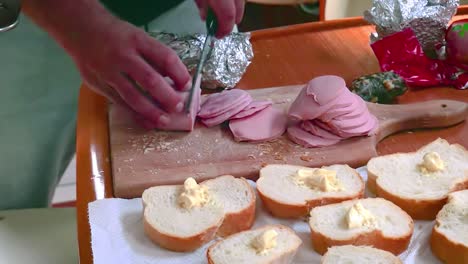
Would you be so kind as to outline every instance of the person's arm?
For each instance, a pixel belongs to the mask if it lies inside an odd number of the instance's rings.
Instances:
[[[174,51],[155,40],[140,29],[113,16],[96,0],[23,0],[23,12],[49,33],[71,55],[78,67],[84,80],[94,90],[128,109],[149,129],[157,124],[162,125],[169,122],[166,113],[183,110],[183,104],[181,96],[165,81],[163,76],[169,76],[174,82],[177,90],[182,90],[190,85],[190,76],[187,70]],[[156,103],[148,99],[134,87],[133,81],[137,83],[147,91]]]
[[[140,123],[147,128],[161,127],[170,122],[167,113],[172,112],[183,111],[183,103],[179,91],[189,88],[191,83],[191,78],[188,71],[174,51],[152,38],[142,30],[117,18],[110,13],[96,0],[23,0],[23,11],[27,15],[41,27],[47,31],[71,55],[80,71],[85,82],[95,91],[105,96],[114,102],[128,109]],[[244,9],[244,0],[195,0],[199,6],[202,17],[209,5],[213,9],[218,19],[218,37],[223,37],[231,32],[233,25],[240,22]],[[153,99],[148,99],[135,87],[134,82],[144,88]],[[168,77],[172,79],[175,85],[175,91],[163,78]]]
[[[90,25],[94,25],[110,23],[113,19],[112,15],[96,0],[23,0],[22,7],[22,11],[28,16],[37,24],[55,38],[61,45],[65,45],[65,48],[70,45],[73,39],[77,40],[84,35],[84,30],[89,28]]]

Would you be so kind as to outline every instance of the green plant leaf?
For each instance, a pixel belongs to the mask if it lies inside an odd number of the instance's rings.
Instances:
[[[458,32],[459,36],[463,38],[464,37],[466,32],[468,32],[468,23],[463,23],[465,24],[460,24],[453,27],[452,30],[456,32]]]
[[[461,31],[462,29],[462,25],[457,25],[453,27],[452,30],[455,31]]]

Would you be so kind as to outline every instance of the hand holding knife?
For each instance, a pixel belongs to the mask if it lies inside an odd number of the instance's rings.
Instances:
[[[195,88],[196,82],[203,69],[203,66],[210,52],[213,47],[213,43],[215,38],[215,34],[217,29],[217,22],[216,17],[213,11],[209,7],[207,14],[206,24],[207,30],[207,35],[203,47],[198,64],[196,68],[196,72],[193,76],[192,84],[191,88],[189,92],[188,100],[185,105],[185,113],[189,113]]]

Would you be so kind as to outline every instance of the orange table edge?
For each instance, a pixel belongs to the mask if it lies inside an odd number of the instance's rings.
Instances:
[[[78,235],[80,263],[83,264],[93,263],[91,244],[91,234],[88,219],[88,203],[100,199],[113,197],[110,156],[107,105],[107,100],[91,91],[86,85],[82,85],[80,90],[78,111],[77,132],[76,152],[77,158],[77,229]],[[252,32],[252,41],[288,34],[340,28],[347,27],[353,27],[367,24],[361,17],[322,22],[316,22],[284,27],[262,30]],[[468,7],[465,6],[458,9],[458,14],[468,14]],[[242,87],[252,89],[257,87]]]

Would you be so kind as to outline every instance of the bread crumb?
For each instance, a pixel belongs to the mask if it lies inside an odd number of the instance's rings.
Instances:
[[[144,149],[144,154],[146,154],[150,152],[155,150],[155,148],[153,147],[149,147]]]
[[[313,158],[309,156],[301,156],[300,159],[304,161],[308,162],[312,160],[313,160]]]
[[[253,154],[249,154],[247,157],[251,159],[256,159],[256,158]]]
[[[275,160],[283,160],[284,158],[282,155],[278,154],[275,153],[273,156]]]
[[[260,166],[262,167],[262,168],[267,166],[268,164],[264,162],[262,162]]]

